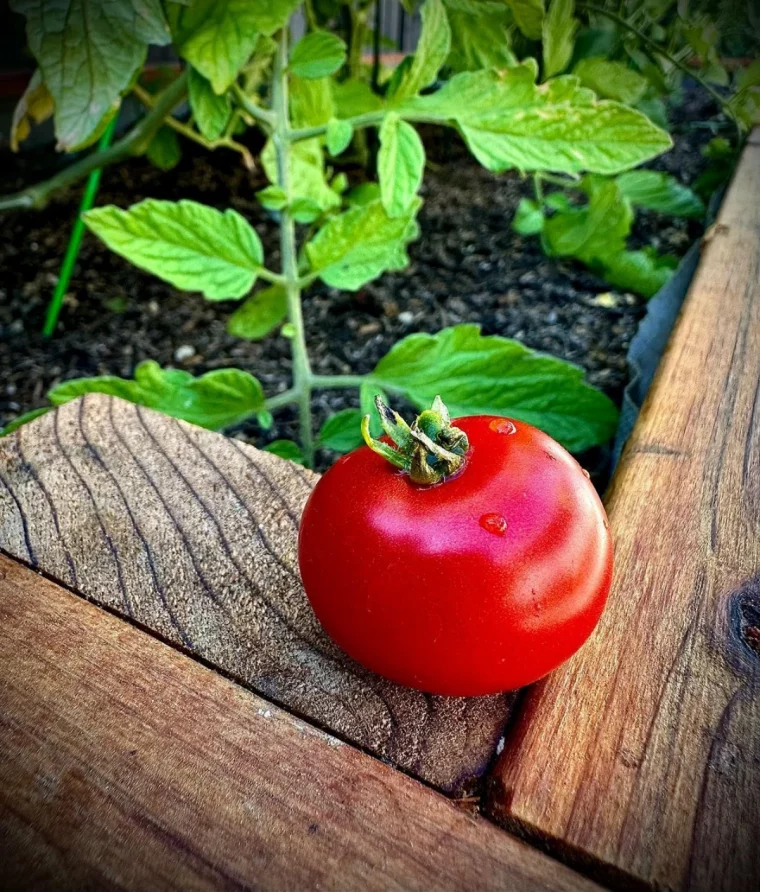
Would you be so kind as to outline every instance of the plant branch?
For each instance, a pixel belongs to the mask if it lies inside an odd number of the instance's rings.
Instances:
[[[313,4],[313,0],[306,0],[304,6],[306,18],[309,30],[313,31],[318,29],[318,24]]]
[[[250,170],[254,168],[255,164],[253,158],[247,148],[233,139],[227,134],[218,139],[210,140],[203,136],[200,132],[195,130],[190,126],[169,115],[162,123],[189,140],[198,144],[211,151],[221,148],[227,148],[239,153],[242,157],[246,167]],[[154,107],[155,103],[152,96],[144,89],[137,84],[133,88],[133,93],[143,105],[150,109]]]
[[[262,126],[267,132],[271,132],[277,126],[276,113],[264,109],[252,102],[242,89],[239,84],[233,82],[232,89],[234,97],[243,110]]]
[[[389,107],[343,119],[349,122],[355,131],[361,130],[370,127],[377,127],[381,125],[386,114],[396,110]],[[321,136],[327,132],[327,124],[300,129],[290,130],[290,142],[296,142]],[[401,117],[406,121],[419,123],[442,124],[448,123],[432,115],[402,113]]]
[[[616,13],[591,3],[580,2],[576,4],[576,8],[604,16],[637,36],[641,42],[651,50],[669,61],[673,65],[684,73],[698,82],[712,97],[726,114],[734,118],[726,100],[699,75],[665,48],[647,36],[635,26]]]
[[[544,199],[543,191],[542,180],[540,173],[536,172],[533,176],[533,181],[535,197],[537,202],[541,205],[543,205]]]
[[[313,387],[323,389],[355,388],[360,386],[371,379],[371,375],[311,375],[311,383]]]
[[[159,97],[151,110],[121,139],[103,151],[93,151],[49,179],[8,196],[0,197],[0,212],[15,209],[41,209],[46,205],[52,194],[86,177],[94,170],[144,153],[156,132],[170,113],[185,98],[187,74],[183,72]]]
[[[280,227],[280,239],[282,266],[287,302],[288,319],[293,329],[291,348],[293,375],[293,390],[298,399],[300,435],[305,459],[308,466],[313,466],[315,449],[313,436],[311,410],[311,369],[305,340],[295,234],[295,224],[287,206],[281,210]],[[274,63],[272,86],[272,107],[275,121],[272,137],[276,155],[277,169],[277,184],[282,188],[290,203],[290,172],[289,167],[290,137],[287,72],[288,54],[288,30],[286,26],[280,33]]]
[[[269,282],[270,284],[286,286],[286,278],[285,276],[271,271],[264,267],[262,267],[257,272],[257,276],[265,281]]]
[[[298,391],[294,387],[265,400],[266,409],[271,412],[291,404],[298,403],[300,398]]]

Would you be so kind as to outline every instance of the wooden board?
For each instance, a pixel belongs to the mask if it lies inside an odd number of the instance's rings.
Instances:
[[[115,890],[297,889],[364,890],[486,890],[590,892],[597,887],[481,819],[475,819],[432,790],[284,712],[144,632],[0,556],[0,889]]]
[[[566,857],[597,863],[598,876],[638,881],[662,890],[756,891],[760,886],[760,270],[760,146],[749,145],[714,228],[708,237],[700,266],[655,381],[616,474],[607,504],[616,546],[616,569],[609,606],[595,635],[574,659],[530,692],[496,770],[490,807],[494,816]]]
[[[318,476],[293,464],[230,439],[106,396],[92,395],[65,406],[0,441],[0,548],[92,599],[134,619],[277,702],[449,792],[465,792],[488,767],[513,702],[510,695],[470,700],[427,696],[389,683],[351,662],[324,634],[302,591],[297,563],[297,531],[300,512]]]

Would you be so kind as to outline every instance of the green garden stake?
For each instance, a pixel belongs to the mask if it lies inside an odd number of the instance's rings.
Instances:
[[[81,202],[62,264],[58,280],[51,300],[48,306],[43,331],[43,337],[50,337],[56,328],[63,301],[78,255],[85,227],[82,215],[92,208],[97,194],[102,168],[98,167],[89,174]],[[118,115],[115,115],[107,126],[101,137],[96,151],[101,152],[109,147],[115,130]]]

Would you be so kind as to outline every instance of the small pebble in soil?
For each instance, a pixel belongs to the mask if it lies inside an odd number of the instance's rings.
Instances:
[[[175,350],[174,357],[175,361],[180,362],[184,362],[194,356],[196,352],[195,348],[191,345],[185,344],[180,346]]]

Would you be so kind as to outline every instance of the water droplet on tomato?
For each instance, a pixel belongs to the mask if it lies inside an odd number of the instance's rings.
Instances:
[[[495,513],[487,513],[482,515],[479,521],[481,527],[490,533],[500,536],[506,535],[507,527],[507,521],[502,515]]]
[[[590,479],[590,474],[586,469],[582,469],[582,472],[584,476],[588,479]]]
[[[516,433],[516,427],[512,421],[505,419],[495,419],[489,425],[490,429],[497,433],[504,434],[512,434]]]

